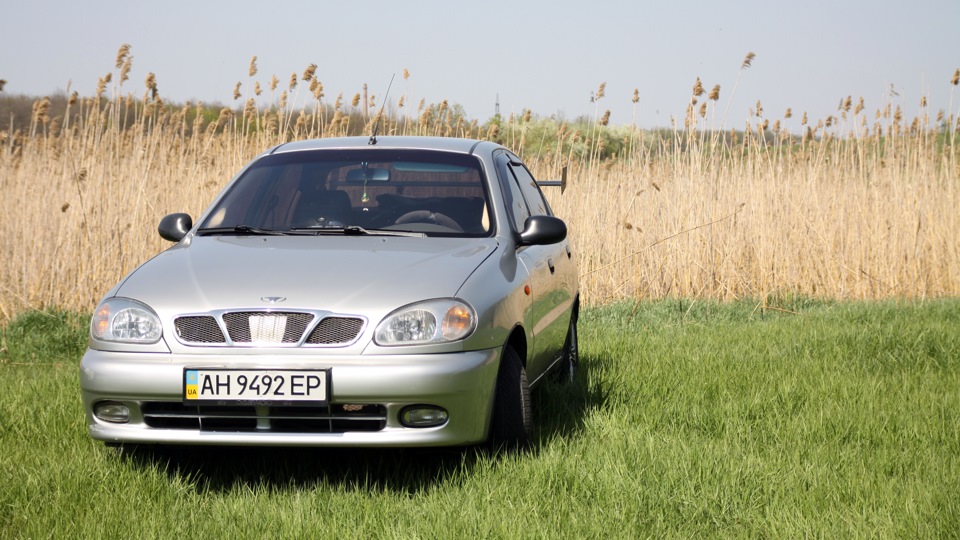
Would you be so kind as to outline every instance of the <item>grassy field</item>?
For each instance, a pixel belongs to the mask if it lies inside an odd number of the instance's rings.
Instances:
[[[332,538],[583,537],[811,537],[950,538],[960,533],[960,301],[853,303],[781,301],[772,309],[756,302],[661,301],[590,308],[581,315],[582,371],[573,386],[542,386],[534,396],[539,427],[533,448],[524,453],[496,455],[474,450],[342,450],[193,448],[118,454],[87,437],[79,397],[76,366],[85,344],[87,317],[60,312],[27,312],[6,325],[2,331],[0,422],[0,537],[328,537]]]

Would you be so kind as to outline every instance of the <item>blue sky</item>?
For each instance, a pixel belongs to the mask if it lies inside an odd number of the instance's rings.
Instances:
[[[285,88],[290,76],[314,62],[330,103],[342,92],[347,100],[367,82],[371,93],[381,97],[393,73],[398,76],[389,101],[403,94],[413,101],[460,103],[469,116],[484,121],[493,114],[498,97],[503,115],[529,108],[537,115],[573,118],[611,109],[611,123],[667,127],[672,116],[681,121],[697,76],[708,90],[719,83],[721,91],[716,123],[729,105],[725,128],[741,129],[758,99],[771,123],[791,107],[794,117],[785,124],[797,129],[804,110],[814,119],[834,114],[842,97],[863,97],[869,114],[889,103],[902,106],[908,119],[917,113],[921,96],[927,95],[931,117],[949,107],[953,88],[953,111],[960,109],[960,91],[949,83],[960,62],[960,0],[870,1],[617,2],[425,1],[312,2],[295,0],[275,3],[161,0],[153,2],[36,1],[2,0],[0,27],[0,79],[7,79],[6,94],[47,95],[68,88],[92,96],[99,77],[114,70],[116,50],[124,43],[132,45],[133,71],[123,91],[142,95],[147,72],[156,74],[160,95],[169,101],[197,100],[233,104],[233,85],[250,80],[247,74],[251,56],[258,56],[258,74],[253,78],[265,87],[274,74]],[[741,61],[749,50],[757,54],[752,67],[739,74]],[[601,82],[606,82],[606,96],[596,104],[589,100]],[[635,87],[641,99],[635,108],[631,100]]]

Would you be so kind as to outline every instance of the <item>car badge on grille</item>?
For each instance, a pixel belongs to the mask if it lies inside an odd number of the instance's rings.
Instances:
[[[265,296],[260,298],[260,300],[266,302],[270,304],[274,304],[282,302],[286,300],[286,297],[276,296]]]

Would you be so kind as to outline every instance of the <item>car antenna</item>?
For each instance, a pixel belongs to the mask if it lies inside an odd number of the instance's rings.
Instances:
[[[395,77],[395,72],[392,76],[386,92],[384,98],[380,111],[378,112],[376,121],[373,128],[371,136],[368,142],[369,145],[377,145],[377,134],[380,121],[382,117],[383,110],[387,102],[387,99]]]

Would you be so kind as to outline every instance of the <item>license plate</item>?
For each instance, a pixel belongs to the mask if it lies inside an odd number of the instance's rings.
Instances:
[[[225,369],[188,369],[184,369],[184,401],[190,403],[210,403],[229,402],[233,403],[322,405],[326,405],[328,400],[329,370],[247,370]]]

